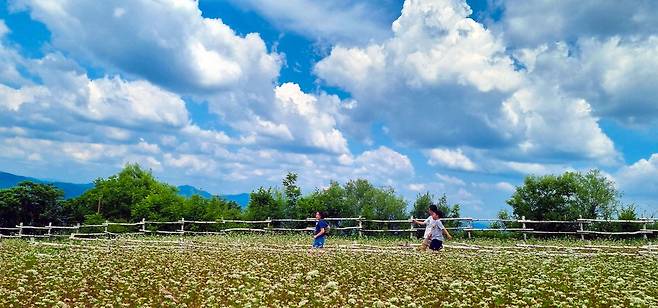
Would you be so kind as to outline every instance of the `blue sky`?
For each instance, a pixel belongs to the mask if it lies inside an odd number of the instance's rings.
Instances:
[[[378,185],[390,185],[412,203],[418,193],[446,194],[451,203],[461,203],[463,216],[493,217],[525,176],[599,169],[624,193],[624,202],[635,203],[643,215],[657,215],[658,179],[658,18],[654,2],[585,1],[455,0],[312,1],[308,0],[109,1],[93,2],[16,0],[0,2],[0,161],[0,170],[18,174],[81,183],[116,173],[126,162],[138,162],[163,180],[177,185],[190,184],[215,193],[244,193],[260,186],[278,185],[287,171],[297,172],[304,192],[325,187],[332,181],[366,178]]]

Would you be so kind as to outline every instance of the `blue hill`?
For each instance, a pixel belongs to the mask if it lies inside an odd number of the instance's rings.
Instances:
[[[94,183],[79,184],[44,180],[35,178],[16,175],[0,171],[0,189],[9,188],[14,186],[23,181],[28,181],[45,184],[51,184],[63,190],[65,199],[75,198],[81,195],[86,191],[94,187]],[[180,195],[185,197],[189,197],[193,195],[198,195],[205,198],[211,198],[213,194],[189,185],[182,185],[177,187]],[[230,201],[234,201],[244,208],[249,202],[249,193],[243,193],[241,194],[221,195],[220,197]]]
[[[211,198],[213,195],[207,191],[201,190],[193,186],[187,185],[182,185],[177,187],[178,189],[178,194],[185,197],[190,197],[194,195],[198,195],[204,198]]]
[[[190,197],[194,195],[198,195],[204,198],[212,198],[214,195],[208,192],[189,185],[182,185],[177,187],[179,191],[179,195],[186,197]],[[219,195],[220,197],[226,200],[233,201],[237,203],[244,208],[248,204],[249,200],[249,193],[242,193],[240,194]]]
[[[94,187],[94,184],[90,183],[84,184],[79,184],[62,182],[50,181],[16,175],[9,173],[4,172],[0,172],[0,189],[9,188],[15,186],[19,183],[25,181],[29,181],[37,183],[46,184],[52,184],[57,187],[64,191],[64,196],[66,199],[73,198],[79,196],[85,192],[85,191]]]

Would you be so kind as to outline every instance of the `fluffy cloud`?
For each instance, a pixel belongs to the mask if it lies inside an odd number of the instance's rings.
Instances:
[[[466,155],[463,154],[461,149],[455,150],[455,151],[447,149],[433,149],[426,152],[426,154],[429,158],[428,163],[433,166],[438,165],[453,169],[456,169],[470,171],[476,170],[477,167],[475,163],[469,159]]]
[[[546,82],[560,86],[561,90],[569,95],[586,99],[592,106],[595,115],[616,119],[627,124],[654,124],[658,110],[655,97],[658,97],[658,61],[655,56],[658,51],[658,37],[650,36],[646,38],[628,38],[614,37],[607,39],[581,38],[573,46],[565,43],[547,44],[531,49],[522,49],[516,52],[518,59],[527,69],[529,73]]]
[[[511,157],[523,155],[541,158],[562,157],[615,161],[618,156],[611,141],[599,127],[587,101],[546,85],[526,72],[517,70],[501,41],[480,24],[467,17],[472,13],[464,1],[454,0],[432,1],[410,0],[405,2],[401,17],[393,23],[394,37],[379,44],[372,44],[366,47],[335,47],[329,56],[316,65],[316,73],[326,82],[349,91],[358,103],[349,113],[357,128],[368,130],[363,121],[383,121],[393,137],[402,144],[410,144],[425,148],[465,146],[489,150]],[[462,169],[474,170],[474,164],[462,164]],[[433,162],[446,162],[445,158]]]
[[[269,146],[277,146],[294,151],[325,151],[335,153],[347,153],[347,142],[337,127],[338,97],[322,94],[314,95],[303,93],[296,84],[289,83],[274,87],[280,68],[279,54],[269,53],[259,34],[251,34],[241,37],[219,19],[203,18],[195,1],[132,1],[128,3],[117,1],[81,4],[68,1],[55,2],[34,0],[21,0],[14,3],[14,9],[27,9],[32,17],[44,23],[52,33],[52,45],[71,54],[129,75],[144,78],[149,82],[133,81],[130,88],[122,88],[120,83],[113,79],[95,81],[88,87],[92,98],[99,92],[99,104],[92,104],[83,112],[91,117],[111,116],[123,112],[118,100],[112,105],[103,102],[112,99],[110,90],[129,91],[132,98],[143,102],[138,110],[128,113],[140,119],[151,119],[158,116],[172,123],[182,120],[172,113],[166,113],[167,108],[154,108],[148,104],[156,101],[161,105],[172,99],[160,97],[145,97],[154,93],[149,88],[150,84],[173,91],[180,95],[191,94],[199,100],[208,102],[210,109],[243,137],[243,141]]]
[[[48,54],[44,58],[32,61],[32,66],[38,66],[37,74],[45,83],[40,85],[27,85],[16,89],[0,84],[0,109],[5,109],[0,117],[5,127],[21,127],[57,138],[55,134],[62,133],[77,135],[81,138],[100,138],[95,141],[110,139],[123,140],[136,137],[129,132],[139,130],[146,132],[156,130],[166,131],[179,129],[189,125],[189,118],[185,104],[177,95],[161,89],[145,81],[127,81],[117,76],[90,80],[87,75],[73,70],[57,68],[71,63],[57,54]]]
[[[496,31],[500,31],[513,46],[531,46],[556,41],[572,41],[581,37],[595,37],[599,38],[620,35],[634,36],[655,34],[658,30],[658,20],[656,16],[656,3],[650,0],[636,1],[631,5],[627,2],[611,0],[588,1],[570,0],[561,1],[541,0],[528,1],[524,0],[505,0],[497,2],[502,6],[503,13],[499,23],[491,25]]]
[[[203,18],[196,1],[113,1],[91,2],[32,0],[15,0],[12,6],[15,10],[29,10],[30,16],[46,25],[52,34],[52,45],[77,56],[148,80],[169,89],[192,94],[221,91],[251,92],[266,96],[278,75],[280,66],[279,55],[268,53],[265,44],[258,34],[251,34],[241,37],[219,19]],[[249,95],[245,94],[244,98],[248,99]]]
[[[649,197],[653,198],[658,197],[658,169],[658,154],[653,154],[647,159],[641,159],[631,165],[623,167],[616,173],[615,177],[618,187],[626,194],[636,197]]]
[[[348,153],[347,142],[340,131],[336,127],[340,101],[337,97],[323,94],[317,96],[304,93],[296,83],[286,83],[275,88],[275,101],[276,107],[272,117],[272,122],[263,122],[274,128],[266,128],[265,131],[276,131],[279,127],[284,134],[284,138],[293,141],[288,146],[295,146],[300,148],[317,149],[333,153]]]
[[[516,87],[522,78],[514,71],[511,60],[504,53],[504,46],[481,25],[466,17],[472,13],[465,3],[456,0],[435,2],[419,0],[405,1],[401,16],[392,25],[394,37],[382,44],[371,45],[366,48],[347,48],[339,46],[334,49],[329,57],[317,64],[316,70],[320,76],[330,83],[355,92],[369,88],[371,83],[382,81],[386,83],[383,88],[400,81],[411,88],[419,88],[444,84],[466,86],[470,86],[484,92],[495,90],[507,91]],[[378,72],[390,73],[395,71],[399,73],[384,76],[384,80],[376,78],[372,80],[370,76],[378,76]]]
[[[527,156],[585,157],[611,163],[619,158],[614,148],[614,144],[603,132],[598,124],[598,119],[593,117],[590,105],[587,101],[562,95],[558,89],[554,87],[541,86],[539,81],[534,86],[519,90],[503,103],[501,107],[504,116],[499,119],[500,127],[507,127],[508,131],[520,133],[521,141],[517,146],[517,151]]]
[[[367,176],[370,174],[375,174],[386,177],[391,180],[397,177],[407,177],[414,174],[414,169],[408,157],[386,147],[382,146],[375,150],[366,151],[354,159],[353,165],[357,167],[354,172],[356,175]]]

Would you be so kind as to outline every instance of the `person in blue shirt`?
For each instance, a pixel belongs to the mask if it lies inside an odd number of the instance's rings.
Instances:
[[[324,245],[326,236],[326,232],[329,225],[325,219],[326,214],[318,211],[315,215],[316,221],[315,229],[313,237],[314,239],[313,244],[313,248],[322,248]]]

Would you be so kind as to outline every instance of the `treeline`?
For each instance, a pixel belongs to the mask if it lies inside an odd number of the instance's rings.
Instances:
[[[615,188],[614,182],[602,174],[599,170],[593,169],[585,173],[575,172],[566,172],[560,175],[528,176],[524,179],[524,184],[518,187],[506,203],[512,207],[512,214],[504,210],[498,213],[498,219],[523,219],[537,221],[575,221],[580,218],[589,219],[601,219],[638,220],[638,215],[635,204],[625,204],[621,202],[622,193]],[[634,231],[639,230],[640,226],[636,224],[614,224],[605,222],[590,225],[601,231]],[[579,226],[575,224],[537,224],[528,226],[536,230],[553,231],[576,231]],[[519,227],[519,224],[499,223],[495,227],[505,225],[509,227]]]
[[[438,198],[429,193],[419,194],[411,207],[392,187],[378,187],[363,179],[351,180],[343,184],[333,181],[327,188],[317,189],[304,195],[297,183],[297,174],[288,172],[280,187],[261,187],[251,192],[248,205],[243,209],[238,203],[216,196],[205,198],[199,196],[185,197],[179,195],[176,187],[159,181],[148,171],[135,164],[128,164],[117,174],[109,177],[96,179],[93,188],[76,198],[64,200],[62,191],[53,185],[24,182],[14,187],[0,190],[0,226],[13,226],[21,222],[28,225],[69,225],[77,223],[96,224],[104,221],[135,222],[145,219],[151,221],[199,220],[214,221],[225,219],[238,219],[261,220],[269,218],[311,218],[316,211],[324,211],[331,217],[362,217],[366,219],[406,219],[412,215],[418,218],[427,217],[427,209],[431,203],[437,204],[447,217],[460,217],[460,204],[449,204],[445,195]],[[620,203],[621,193],[616,190],[614,183],[597,170],[591,170],[585,173],[567,172],[560,175],[528,176],[507,201],[513,212],[501,211],[497,216],[502,219],[553,220],[566,220],[571,221],[581,218],[596,218],[633,220],[639,218],[634,205]],[[575,227],[562,224],[549,225],[533,226],[547,230],[561,230]]]
[[[437,200],[430,193],[420,194],[409,213],[406,201],[390,187],[376,187],[365,179],[352,180],[342,185],[333,180],[326,189],[317,189],[304,196],[297,184],[297,175],[289,172],[282,182],[282,187],[261,187],[250,193],[249,203],[244,210],[238,203],[215,196],[207,199],[197,195],[189,197],[180,196],[176,187],[159,181],[148,171],[135,164],[128,164],[118,174],[105,178],[95,179],[93,188],[76,198],[63,200],[64,192],[52,185],[23,182],[12,188],[0,190],[0,226],[13,226],[21,222],[27,225],[69,225],[77,223],[96,224],[106,220],[120,222],[135,222],[145,219],[151,221],[173,221],[181,219],[211,221],[226,219],[241,219],[260,220],[268,218],[311,218],[316,211],[323,211],[334,217],[363,217],[367,219],[405,219],[412,215],[426,218],[428,205],[432,202],[436,202],[449,217],[459,217],[459,204],[449,205],[445,195]]]

